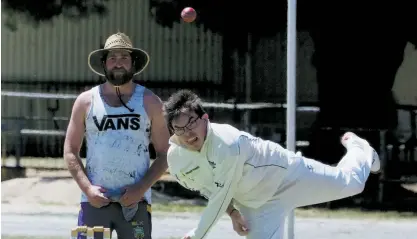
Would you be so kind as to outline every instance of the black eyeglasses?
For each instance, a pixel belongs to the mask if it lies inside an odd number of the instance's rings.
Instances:
[[[200,117],[196,117],[198,118],[190,118],[188,123],[183,127],[175,127],[174,130],[174,134],[178,136],[179,136],[183,135],[186,131],[187,130],[191,130],[197,127],[198,123],[197,122]]]

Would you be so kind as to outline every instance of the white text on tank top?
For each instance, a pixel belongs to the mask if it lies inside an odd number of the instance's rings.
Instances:
[[[126,105],[135,111],[131,112],[125,107],[112,107],[106,104],[101,95],[99,86],[92,88],[92,100],[90,111],[87,116],[86,125],[86,134],[87,152],[86,169],[88,177],[93,185],[98,185],[110,190],[120,190],[124,187],[139,182],[149,168],[150,160],[149,156],[150,130],[151,125],[145,109],[143,105],[143,95],[145,88],[139,85],[137,85],[132,96]]]

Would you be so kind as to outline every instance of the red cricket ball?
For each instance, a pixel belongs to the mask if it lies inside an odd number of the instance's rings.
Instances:
[[[196,18],[197,14],[195,10],[191,7],[187,7],[183,9],[181,13],[181,16],[184,21],[189,23],[194,21]]]

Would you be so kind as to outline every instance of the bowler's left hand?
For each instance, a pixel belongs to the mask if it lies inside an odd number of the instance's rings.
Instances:
[[[195,236],[195,232],[196,228],[193,229],[186,234],[187,235],[182,238],[183,239],[191,239]]]
[[[135,186],[129,186],[131,187],[126,187],[125,190],[124,194],[122,196],[119,201],[120,204],[125,207],[132,207],[139,202],[143,200],[144,196],[139,187]]]

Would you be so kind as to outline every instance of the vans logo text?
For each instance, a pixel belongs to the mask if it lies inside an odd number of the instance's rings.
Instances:
[[[93,115],[93,119],[96,126],[99,131],[116,130],[125,130],[129,129],[134,130],[139,130],[140,128],[140,115],[138,114],[123,114],[119,115],[104,115],[99,124],[97,117]]]

